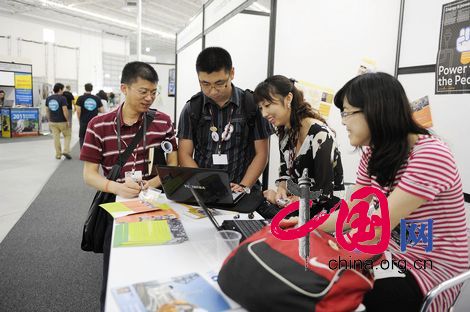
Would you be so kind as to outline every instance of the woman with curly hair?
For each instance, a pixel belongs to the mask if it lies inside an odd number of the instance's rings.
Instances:
[[[305,168],[308,168],[308,174],[312,181],[312,191],[321,190],[322,194],[313,204],[313,213],[333,207],[337,200],[333,195],[333,191],[344,189],[343,180],[343,172],[340,155],[335,138],[335,134],[329,127],[324,119],[304,100],[303,93],[295,86],[295,82],[281,75],[275,75],[258,84],[254,92],[255,100],[258,104],[263,116],[276,128],[279,139],[280,160],[279,177],[276,182],[277,190],[267,190],[264,194],[268,202],[282,207],[290,199],[286,181],[290,179],[297,184]],[[261,213],[266,217],[272,217],[278,209],[269,208],[269,213]]]

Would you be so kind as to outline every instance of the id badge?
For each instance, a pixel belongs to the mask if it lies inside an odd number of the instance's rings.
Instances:
[[[125,178],[131,178],[134,182],[138,182],[137,183],[142,181],[142,171],[138,170],[139,171],[131,171],[125,172]]]
[[[228,165],[228,159],[227,154],[213,154],[212,156],[213,160],[213,164],[216,165]]]

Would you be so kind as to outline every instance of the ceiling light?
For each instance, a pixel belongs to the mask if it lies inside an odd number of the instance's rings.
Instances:
[[[133,30],[137,29],[137,24],[124,21],[113,18],[103,15],[92,12],[69,6],[58,3],[48,0],[40,0],[41,4],[46,5],[60,9],[68,10],[74,12],[84,15],[90,16],[100,20],[103,20],[124,26]],[[165,38],[171,39],[175,39],[175,34],[170,33],[158,30],[148,27],[142,27],[142,31],[144,31],[149,33],[158,35]]]
[[[54,43],[55,41],[55,31],[51,29],[45,28],[43,28],[43,41],[46,42]]]
[[[271,11],[264,6],[256,2],[255,1],[252,5],[256,10],[267,13],[271,13],[269,12]]]
[[[145,50],[146,52],[150,52],[151,48],[150,50],[150,47],[146,47]]]

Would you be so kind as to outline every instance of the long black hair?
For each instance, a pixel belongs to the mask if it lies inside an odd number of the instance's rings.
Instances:
[[[343,102],[346,98],[349,104],[362,110],[370,130],[370,145],[372,153],[368,165],[368,176],[376,176],[378,183],[382,186],[391,186],[399,169],[405,161],[411,148],[408,139],[408,134],[430,134],[427,130],[416,123],[412,116],[411,108],[405,92],[399,81],[389,74],[379,72],[364,74],[356,77],[347,82],[335,95],[334,104],[343,112]]]
[[[304,98],[303,92],[295,87],[295,80],[286,77],[281,75],[276,75],[269,77],[259,84],[254,91],[255,102],[259,103],[265,100],[269,102],[273,102],[275,98],[280,96],[284,98],[291,92],[293,96],[291,103],[290,125],[292,129],[288,130],[283,126],[279,126],[277,129],[277,134],[280,142],[288,133],[291,139],[290,143],[294,149],[298,140],[301,126],[301,122],[303,119],[308,117],[316,119],[326,124],[325,119],[318,113],[314,109]]]

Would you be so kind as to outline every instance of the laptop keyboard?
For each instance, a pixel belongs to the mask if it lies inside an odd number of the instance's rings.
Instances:
[[[222,223],[222,228],[226,230],[234,230],[242,234],[242,240],[243,240],[262,229],[266,224],[266,223],[260,220],[227,220]]]

